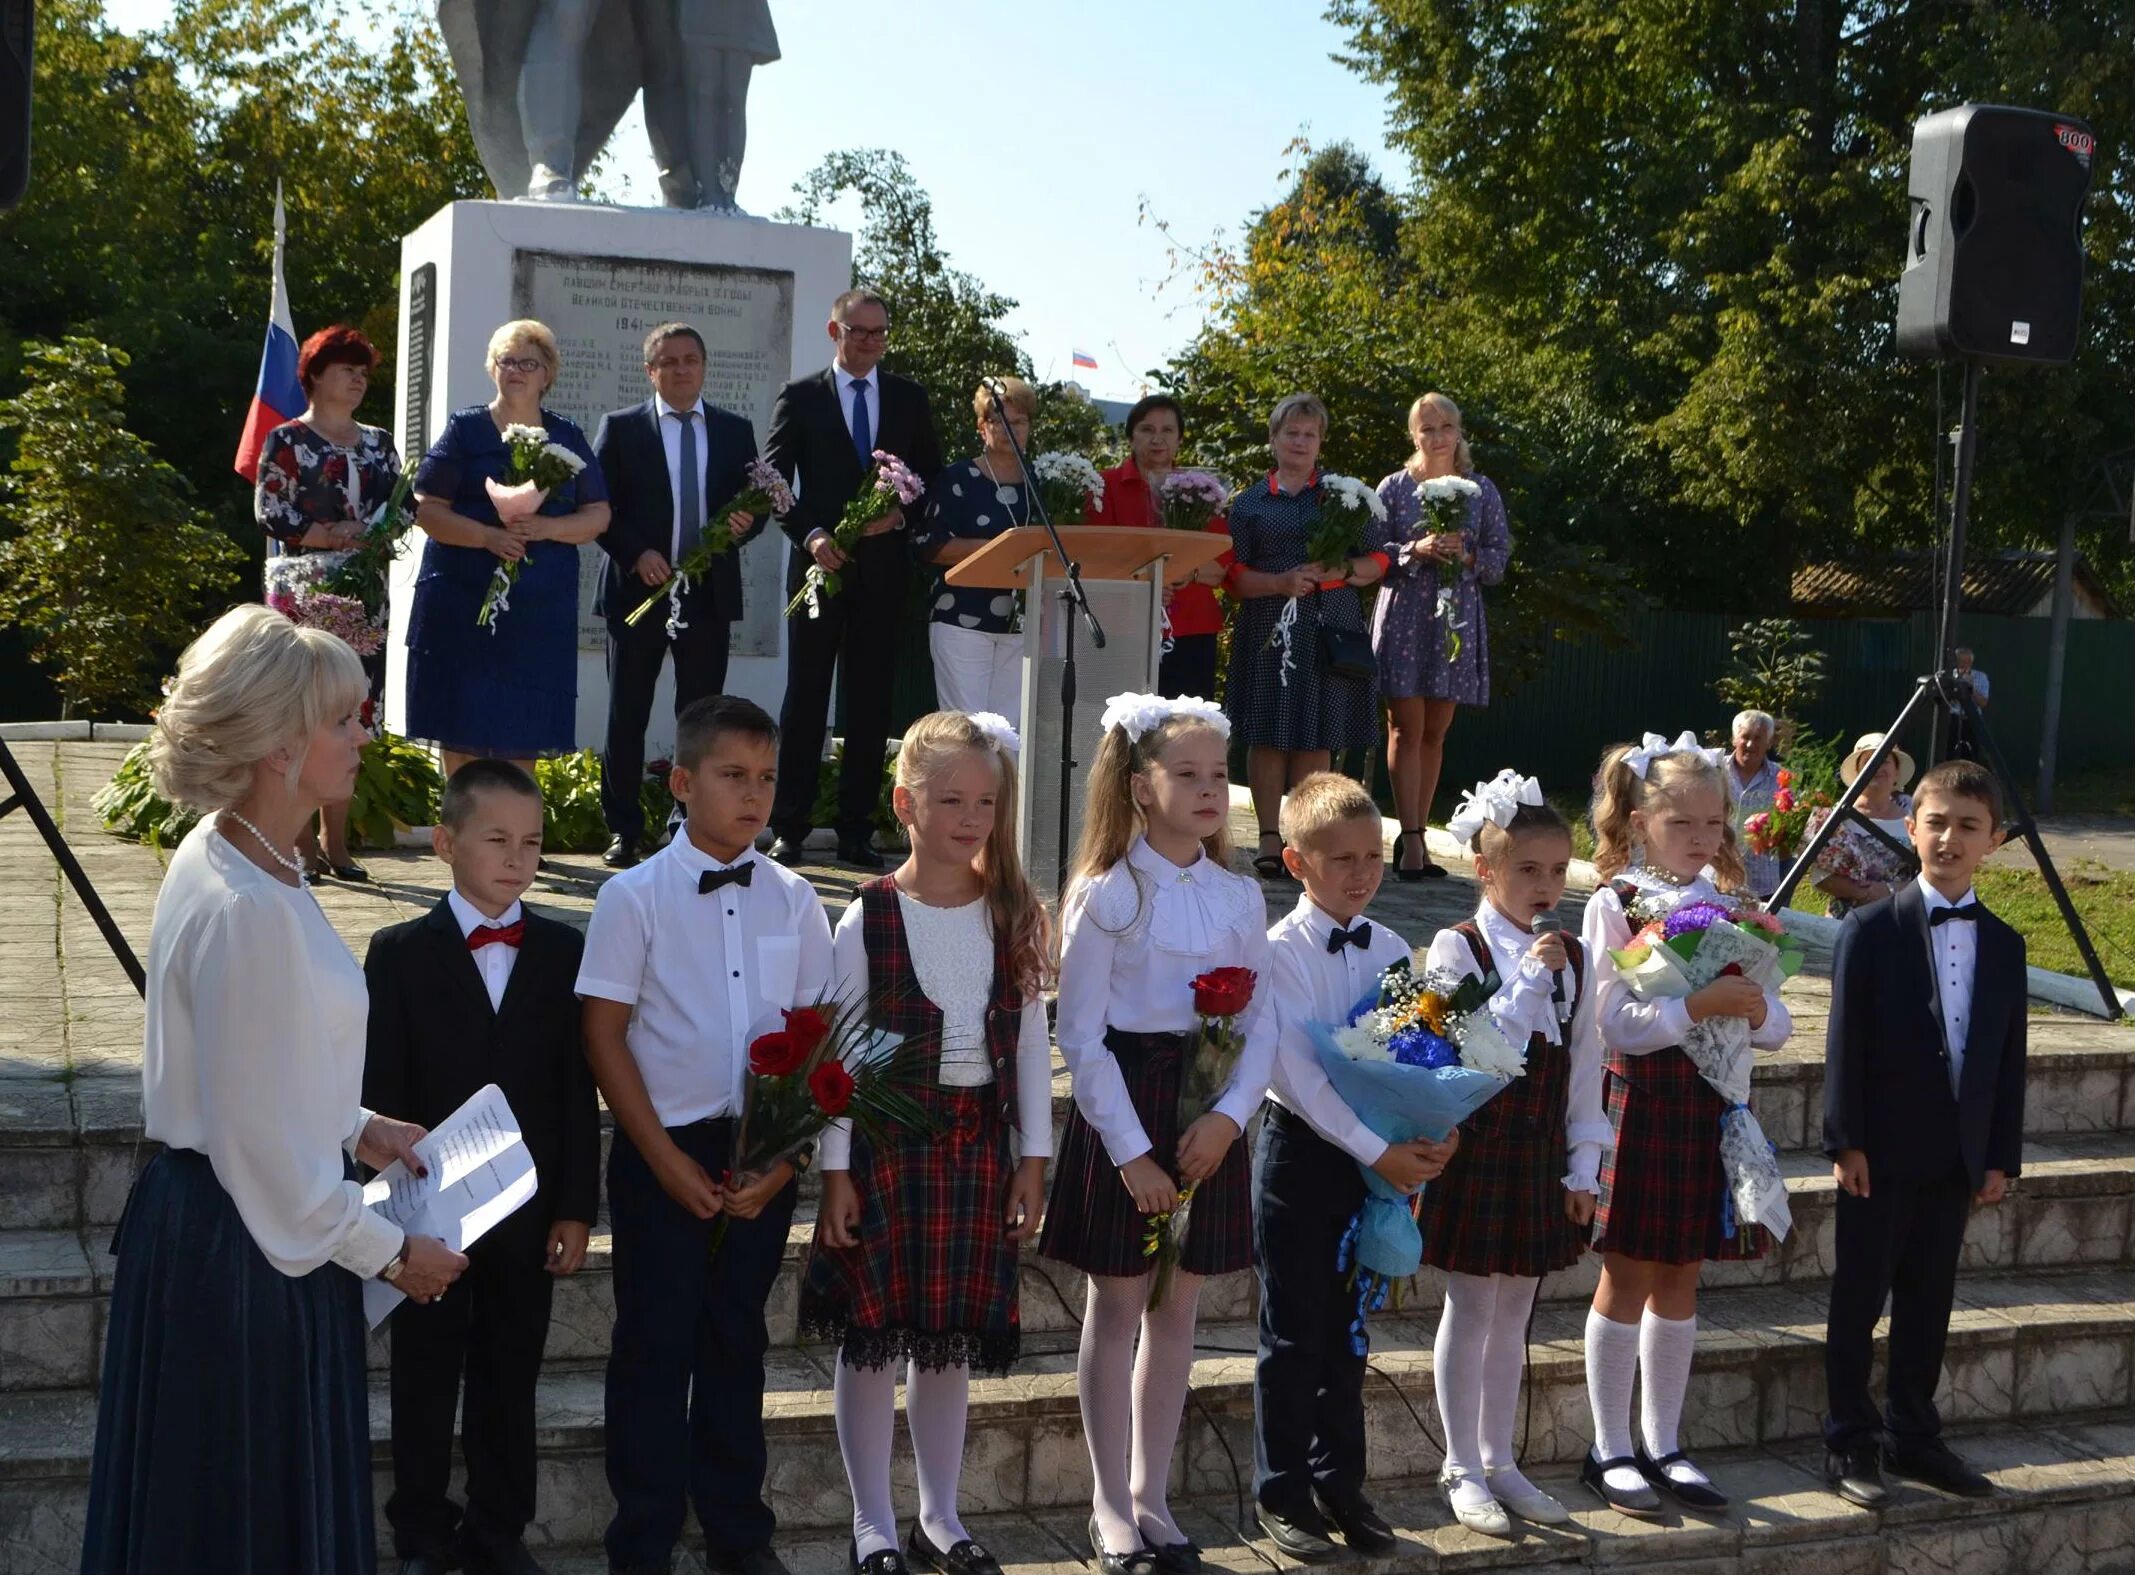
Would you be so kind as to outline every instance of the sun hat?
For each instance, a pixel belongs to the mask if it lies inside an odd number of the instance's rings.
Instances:
[[[1883,743],[1887,735],[1881,732],[1872,732],[1858,738],[1853,750],[1840,765],[1839,773],[1844,784],[1851,787],[1870,757]],[[1902,790],[1912,782],[1916,768],[1914,758],[1901,747],[1891,751],[1899,769],[1897,787]]]

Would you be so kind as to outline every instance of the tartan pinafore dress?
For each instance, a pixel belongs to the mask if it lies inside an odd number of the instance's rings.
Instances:
[[[1763,1257],[1771,1240],[1763,1226],[1739,1222],[1728,1236],[1727,1181],[1719,1150],[1720,1123],[1728,1105],[1678,1047],[1638,1054],[1621,1053],[1604,1048],[1604,1105],[1616,1137],[1600,1168],[1594,1250],[1651,1262],[1681,1264],[1704,1260],[1754,1260]],[[1626,907],[1641,893],[1631,882],[1613,881],[1610,888]]]
[[[1461,1124],[1461,1144],[1443,1174],[1423,1190],[1419,1215],[1425,1264],[1469,1275],[1501,1274],[1537,1277],[1575,1263],[1586,1248],[1588,1232],[1565,1217],[1563,1177],[1568,1167],[1566,1127],[1571,1065],[1569,1049],[1535,1032],[1526,1046],[1526,1071]],[[1491,980],[1497,971],[1488,944],[1473,921],[1452,926],[1469,946],[1481,978]],[[1585,987],[1586,959],[1578,940],[1566,934],[1575,1008]]]
[[[1020,1352],[1019,1246],[1008,1239],[1005,1207],[1014,1162],[1009,1139],[1016,1120],[1017,1059],[1024,1000],[1010,973],[1005,942],[996,936],[994,982],[985,1020],[985,1046],[995,1080],[975,1087],[944,1087],[938,1082],[943,1014],[920,988],[893,878],[882,877],[858,888],[869,969],[869,1023],[919,1040],[924,1047],[912,1096],[936,1123],[932,1133],[897,1129],[878,1147],[855,1132],[849,1168],[862,1204],[856,1247],[831,1249],[816,1239],[801,1292],[799,1324],[804,1339],[839,1342],[846,1364],[869,1369],[908,1359],[926,1371],[961,1365],[989,1375],[1008,1372]]]

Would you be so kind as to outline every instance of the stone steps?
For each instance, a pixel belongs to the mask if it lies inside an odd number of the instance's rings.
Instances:
[[[2056,1430],[2111,1418],[2135,1403],[2135,1290],[2125,1274],[1977,1275],[1960,1283],[1944,1382],[1945,1413],[1955,1424]],[[1823,1297],[1783,1287],[1716,1290],[1701,1298],[1698,1360],[1685,1413],[1685,1443],[1696,1450],[1757,1449],[1813,1457],[1822,1403]],[[1089,1475],[1077,1408],[1071,1338],[1037,1336],[1014,1376],[973,1381],[963,1500],[966,1510],[1073,1517],[1088,1500]],[[67,1525],[78,1529],[89,1466],[95,1404],[85,1390],[11,1395],[0,1430],[0,1547],[47,1546]],[[783,1526],[838,1531],[850,1513],[831,1417],[828,1349],[773,1351],[766,1404],[772,1463],[768,1494]],[[598,1368],[566,1364],[544,1374],[540,1398],[541,1518],[528,1536],[538,1547],[593,1547],[611,1510],[601,1459],[602,1387]],[[1181,1495],[1230,1495],[1250,1487],[1253,1326],[1244,1322],[1205,1323],[1174,1486]],[[1372,1478],[1388,1484],[1429,1477],[1439,1464],[1430,1374],[1431,1309],[1410,1306],[1426,1316],[1375,1319],[1374,1376],[1366,1388]],[[1579,1308],[1552,1305],[1536,1315],[1524,1459],[1543,1466],[1571,1466],[1586,1448],[1588,1425]],[[371,1409],[380,1502],[387,1487],[383,1377],[373,1377]],[[909,1459],[899,1458],[906,1499],[911,1492]]]

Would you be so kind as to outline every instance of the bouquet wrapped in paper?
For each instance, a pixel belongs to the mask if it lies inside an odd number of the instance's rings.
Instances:
[[[1439,1141],[1525,1071],[1525,1048],[1508,1040],[1487,1009],[1500,981],[1433,969],[1419,978],[1405,960],[1385,971],[1375,992],[1358,1002],[1343,1024],[1307,1024],[1319,1061],[1335,1090],[1369,1128],[1388,1142]],[[1350,1335],[1353,1350],[1366,1351],[1368,1315],[1384,1305],[1392,1286],[1417,1272],[1423,1247],[1414,1194],[1401,1194],[1373,1169],[1359,1166],[1368,1194],[1345,1236],[1337,1268],[1349,1271],[1359,1295]]]
[[[1647,897],[1633,901],[1628,916],[1641,926],[1630,946],[1610,953],[1620,978],[1640,1001],[1685,998],[1725,975],[1738,975],[1772,993],[1803,966],[1803,947],[1773,917],[1753,908],[1735,908],[1715,902]],[[1681,1047],[1703,1078],[1727,1103],[1717,1137],[1728,1181],[1726,1234],[1732,1238],[1738,1222],[1760,1224],[1781,1240],[1791,1228],[1791,1213],[1775,1151],[1748,1106],[1753,1058],[1749,1024],[1741,1018],[1715,1017],[1692,1024]]]
[[[1315,568],[1344,564],[1362,551],[1367,523],[1386,521],[1386,509],[1376,490],[1356,478],[1329,473],[1319,477],[1323,492],[1319,513],[1307,537],[1305,566]],[[1295,665],[1293,648],[1300,601],[1292,595],[1281,610],[1269,644],[1281,654],[1279,673],[1284,688]]]
[[[1102,475],[1090,460],[1079,454],[1063,451],[1049,451],[1035,456],[1031,463],[1031,476],[1048,518],[1060,526],[1079,524],[1102,506],[1104,487]]]
[[[658,588],[626,616],[625,624],[634,627],[664,598],[669,608],[665,629],[670,640],[688,625],[681,619],[681,599],[698,579],[708,572],[714,560],[733,549],[735,539],[731,525],[736,515],[746,512],[758,520],[785,516],[795,505],[795,497],[782,475],[767,461],[759,458],[747,462],[745,488],[724,506],[704,530],[697,545],[675,565],[668,583]]]
[[[1191,981],[1198,1022],[1193,1050],[1181,1082],[1178,1119],[1180,1134],[1209,1112],[1230,1084],[1246,1040],[1238,1020],[1251,1004],[1258,975],[1251,969],[1233,966],[1209,970]],[[1194,1185],[1182,1188],[1176,1209],[1150,1217],[1144,1240],[1144,1256],[1154,1260],[1154,1276],[1149,1306],[1160,1307],[1171,1285],[1190,1224]]]
[[[848,556],[855,550],[867,528],[886,517],[894,507],[911,507],[923,493],[924,485],[902,460],[879,448],[873,451],[871,468],[829,534],[835,546]],[[842,587],[841,575],[811,562],[800,589],[784,608],[785,616],[791,617],[804,608],[810,619],[820,618],[822,598],[838,594]]]
[[[584,467],[584,461],[566,446],[550,441],[545,428],[512,423],[501,434],[508,450],[507,482],[488,479],[484,483],[500,523],[506,526],[537,514],[550,493],[576,476]],[[523,566],[524,558],[497,563],[477,616],[477,624],[495,634],[498,618],[508,611],[510,594]]]
[[[1203,531],[1227,508],[1232,489],[1223,479],[1207,471],[1188,469],[1169,472],[1158,485],[1156,499],[1163,526],[1168,529]]]

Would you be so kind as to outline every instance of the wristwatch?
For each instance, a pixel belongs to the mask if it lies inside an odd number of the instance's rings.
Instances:
[[[405,1268],[406,1262],[405,1249],[395,1253],[391,1260],[380,1270],[377,1278],[386,1283],[391,1284],[395,1283]]]
[[[811,1168],[814,1155],[813,1145],[804,1145],[791,1154],[790,1161],[797,1175],[806,1175]]]

